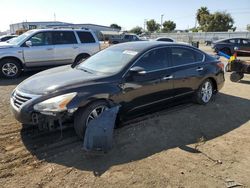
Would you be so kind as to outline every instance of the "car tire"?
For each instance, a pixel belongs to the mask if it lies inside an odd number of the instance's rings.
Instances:
[[[208,103],[210,103],[208,102],[212,99],[214,92],[214,86],[211,80],[210,79],[206,79],[200,86],[196,92],[195,93],[194,99],[196,103],[204,105]]]
[[[110,107],[108,103],[105,101],[97,101],[92,103],[86,107],[82,108],[79,108],[76,112],[74,116],[74,128],[77,135],[80,139],[83,139],[85,134],[86,129],[89,121],[91,121],[91,118],[89,118],[94,116],[90,113],[93,113],[95,109],[96,111],[98,116],[95,117],[98,117],[105,109]],[[103,108],[102,110],[101,112],[101,108]]]
[[[232,82],[237,82],[243,78],[244,76],[244,74],[242,73],[233,72],[232,74],[231,72],[230,79]]]
[[[8,78],[12,79],[16,78],[20,75],[22,71],[22,66],[21,68],[20,61],[19,63],[16,59],[12,58],[6,58],[0,61],[0,77]]]
[[[230,56],[231,56],[231,52],[229,48],[223,48],[221,51],[226,54]]]

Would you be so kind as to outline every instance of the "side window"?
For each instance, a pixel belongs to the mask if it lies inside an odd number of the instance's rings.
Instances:
[[[57,31],[53,32],[53,44],[57,44],[55,45],[62,44],[76,44],[77,42],[75,35],[73,31]]]
[[[162,48],[154,50],[148,52],[136,62],[135,66],[139,66],[144,68],[146,72],[147,71],[152,71],[166,68],[168,65],[167,48]]]
[[[124,38],[124,39],[129,40],[130,38],[130,36],[129,35],[125,35]]]
[[[52,36],[51,32],[42,32],[38,33],[31,37],[31,38],[28,40],[32,42],[32,46],[40,46],[51,45],[52,43]]]
[[[250,45],[250,40],[244,39],[242,39],[242,43],[245,45]]]
[[[190,49],[186,48],[174,47],[176,48],[172,48],[172,52],[171,55],[173,66],[178,66],[187,64],[197,62],[199,62],[203,60],[203,54],[200,53]]]
[[[77,32],[79,38],[82,44],[83,43],[95,43],[96,42],[93,36],[90,32],[84,32],[81,31]]]

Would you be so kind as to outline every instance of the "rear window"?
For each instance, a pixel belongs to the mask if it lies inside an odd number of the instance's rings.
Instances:
[[[77,42],[75,35],[73,31],[55,31],[57,32],[53,32],[53,44],[76,44]]]
[[[79,38],[82,44],[83,43],[95,43],[96,42],[93,36],[90,32],[77,32]]]
[[[172,49],[172,55],[171,53],[172,58],[173,66],[178,66],[192,63],[204,61],[203,60],[204,55],[200,53],[193,50],[187,48],[175,47],[173,48]]]

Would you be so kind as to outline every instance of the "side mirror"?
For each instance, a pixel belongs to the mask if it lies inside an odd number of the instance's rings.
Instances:
[[[32,42],[30,41],[26,41],[25,43],[27,47],[31,47],[32,46]]]
[[[132,67],[130,70],[131,73],[139,75],[145,75],[146,73],[145,69],[143,67],[135,66],[136,67]]]

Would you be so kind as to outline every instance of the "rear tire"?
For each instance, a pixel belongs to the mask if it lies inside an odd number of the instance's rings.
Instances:
[[[195,102],[199,104],[205,105],[205,104],[209,103],[209,102],[213,96],[214,92],[214,88],[215,88],[211,80],[209,79],[206,80],[201,84],[199,88],[196,92],[194,98]]]
[[[76,112],[74,116],[74,128],[77,135],[80,139],[83,139],[85,134],[86,129],[88,124],[91,119],[90,117],[92,117],[91,114],[94,110],[97,110],[97,117],[102,113],[101,109],[102,107],[107,108],[109,108],[109,106],[107,102],[105,101],[97,101],[92,103],[86,107],[82,108],[79,108]]]
[[[22,71],[22,66],[21,68],[20,62],[13,58],[7,58],[0,61],[0,77],[8,78],[12,79],[16,78],[20,75]]]

